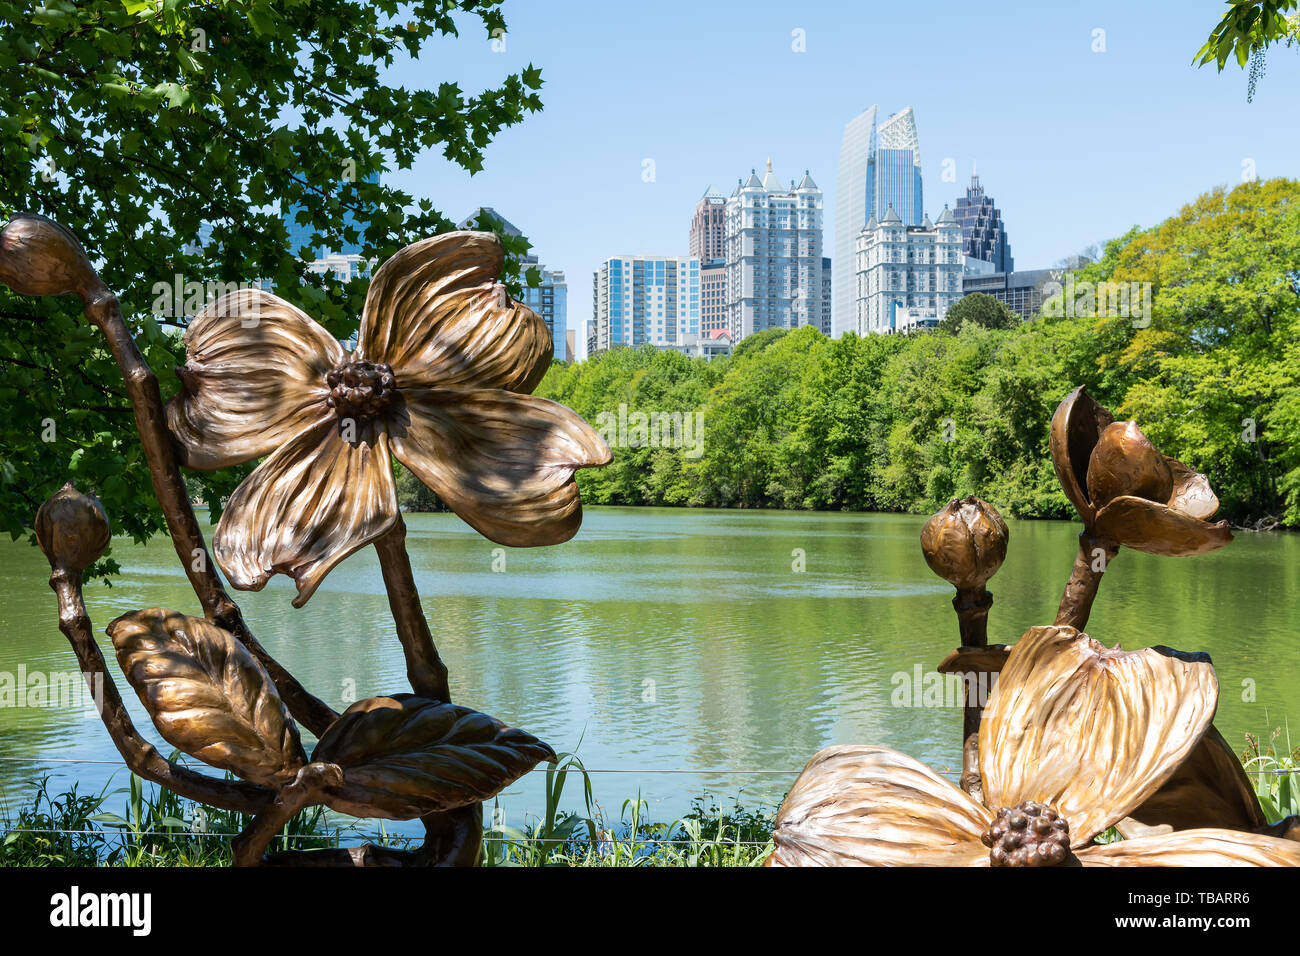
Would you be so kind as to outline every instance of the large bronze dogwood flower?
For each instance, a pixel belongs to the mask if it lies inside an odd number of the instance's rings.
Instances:
[[[389,451],[469,524],[494,542],[515,546],[551,545],[570,539],[581,523],[581,503],[573,477],[575,469],[609,463],[610,451],[594,429],[564,405],[528,395],[550,365],[552,350],[546,326],[537,314],[510,298],[498,280],[503,263],[502,246],[492,234],[457,232],[426,239],[404,248],[378,268],[369,287],[355,352],[348,356],[337,340],[298,308],[264,291],[244,290],[216,301],[195,318],[186,332],[187,364],[178,371],[183,387],[167,406],[168,424],[177,441],[182,465],[204,471],[268,456],[233,494],[214,534],[214,555],[235,588],[258,590],[276,572],[292,575],[298,586],[294,606],[302,606],[337,562],[388,532],[399,516]]]
[[[1207,520],[1218,510],[1219,502],[1207,479],[1178,460],[1162,455],[1132,422],[1115,422],[1111,413],[1087,394],[1081,385],[1060,404],[1051,422],[1050,447],[1054,466],[1062,487],[1080,515],[1089,534],[1098,539],[1153,554],[1168,556],[1191,556],[1215,550],[1233,540],[1226,521],[1210,524]]]
[[[1097,845],[1093,837],[1130,815],[1173,774],[1208,730],[1217,703],[1218,683],[1208,657],[1155,647],[1131,652],[1109,650],[1072,627],[1032,627],[1012,649],[979,729],[979,762],[984,802],[979,802],[910,757],[885,747],[840,745],[814,755],[783,803],[774,831],[771,866],[865,865],[996,866],[1300,865],[1300,842],[1231,830],[1202,828]]]

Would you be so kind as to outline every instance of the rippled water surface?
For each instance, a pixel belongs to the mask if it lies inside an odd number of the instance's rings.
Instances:
[[[958,642],[950,589],[925,566],[917,543],[923,518],[908,516],[615,508],[589,508],[580,535],[562,547],[505,551],[505,571],[493,572],[494,546],[451,515],[408,515],[408,545],[437,645],[450,666],[453,697],[580,755],[595,774],[596,797],[611,814],[639,791],[656,819],[672,819],[706,788],[727,801],[740,790],[748,802],[777,801],[812,752],[830,743],[880,743],[903,749],[941,769],[959,766],[960,711],[891,706],[892,675],[934,666]],[[1222,688],[1217,724],[1231,743],[1290,720],[1300,740],[1300,673],[1298,666],[1300,536],[1244,533],[1224,550],[1196,559],[1161,559],[1124,551],[1107,573],[1088,631],[1102,642],[1132,648],[1154,643],[1212,653]],[[366,549],[337,567],[304,610],[291,608],[292,583],[279,576],[261,593],[236,593],[249,624],[268,649],[314,692],[339,709],[357,697],[408,690],[374,550]],[[11,806],[30,778],[49,771],[57,790],[77,778],[84,788],[126,784],[126,775],[101,724],[74,708],[0,708],[0,783]],[[1050,623],[1076,547],[1077,526],[1061,522],[1011,522],[1010,556],[992,584],[991,640],[1011,643],[1031,624]],[[22,542],[0,542],[0,673],[75,671],[75,659],[60,632],[44,557]],[[112,587],[88,586],[87,607],[111,659],[104,626],[123,611],[159,605],[199,614],[168,539],[137,547],[119,538],[114,554],[125,570]],[[501,797],[511,823],[542,806],[542,780],[530,774]],[[140,727],[168,753],[132,695],[128,701]],[[779,774],[731,774],[723,770],[779,770]],[[798,548],[807,571],[794,572]],[[62,763],[71,757],[112,763]]]

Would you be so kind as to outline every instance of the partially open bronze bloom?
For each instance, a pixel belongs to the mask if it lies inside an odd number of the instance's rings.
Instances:
[[[1087,532],[1098,540],[1157,555],[1190,556],[1215,550],[1233,540],[1227,522],[1208,523],[1220,505],[1206,478],[1179,461],[1161,454],[1133,422],[1115,422],[1111,413],[1078,387],[1060,404],[1051,423],[1050,444],[1054,467],[1063,488],[1083,520]]]
[[[1217,703],[1218,683],[1208,656],[1155,648],[1129,652],[1108,649],[1071,627],[1034,627],[1012,649],[979,729],[979,766],[984,790],[978,801],[905,754],[880,746],[829,747],[813,757],[788,795],[777,818],[770,866],[867,865],[986,866],[1300,865],[1300,842],[1233,830],[1204,827],[1098,845],[1093,838],[1128,817],[1173,774],[1207,732]]]
[[[599,435],[568,407],[527,394],[548,370],[552,352],[548,331],[539,315],[511,300],[497,278],[504,262],[500,243],[492,234],[459,232],[437,236],[406,247],[379,267],[369,288],[355,352],[348,356],[335,338],[294,306],[266,292],[246,289],[206,307],[185,332],[188,363],[178,371],[184,388],[166,408],[183,466],[212,470],[269,455],[232,496],[214,534],[214,554],[234,587],[259,590],[274,572],[290,574],[299,586],[295,606],[305,603],[333,565],[390,530],[398,515],[390,452],[470,525],[495,542],[515,546],[555,544],[570,539],[581,523],[581,504],[573,476],[575,469],[606,464],[611,454]]]

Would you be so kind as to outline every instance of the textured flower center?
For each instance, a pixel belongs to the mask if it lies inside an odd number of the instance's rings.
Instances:
[[[994,820],[982,836],[982,841],[990,850],[991,866],[1043,867],[1059,865],[1070,856],[1069,823],[1051,807],[1031,801],[1025,801],[1016,807],[999,809]]]
[[[373,419],[391,404],[396,395],[395,379],[390,365],[359,361],[345,364],[330,371],[325,378],[331,390],[327,403],[336,413],[340,420],[350,419],[363,422]]]

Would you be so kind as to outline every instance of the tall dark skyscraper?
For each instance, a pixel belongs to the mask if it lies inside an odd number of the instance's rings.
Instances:
[[[1014,268],[1005,226],[993,199],[986,195],[977,175],[973,173],[965,198],[958,198],[953,213],[962,228],[963,250],[966,256],[992,263],[996,273],[1011,273]]]

